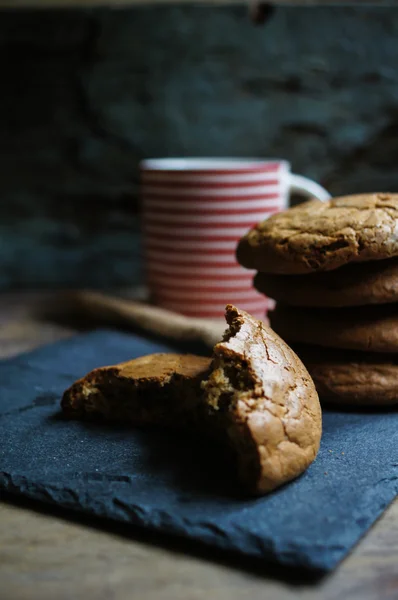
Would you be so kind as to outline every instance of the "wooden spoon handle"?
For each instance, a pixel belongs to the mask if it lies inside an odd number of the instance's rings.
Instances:
[[[102,320],[117,322],[118,324],[135,326],[145,331],[170,339],[182,341],[200,341],[212,348],[221,339],[226,328],[225,320],[217,320],[192,318],[161,308],[135,301],[108,296],[99,292],[83,291],[76,293],[74,300],[79,310]]]

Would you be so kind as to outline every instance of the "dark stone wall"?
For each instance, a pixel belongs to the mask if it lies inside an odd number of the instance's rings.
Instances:
[[[134,283],[141,279],[138,203],[137,198],[137,163],[142,157],[158,155],[223,155],[284,157],[291,160],[296,171],[317,179],[335,193],[398,189],[398,176],[398,8],[279,7],[264,27],[256,27],[249,21],[245,7],[155,7],[113,11],[5,12],[0,18],[0,151],[0,288],[39,285],[72,285],[107,286]]]

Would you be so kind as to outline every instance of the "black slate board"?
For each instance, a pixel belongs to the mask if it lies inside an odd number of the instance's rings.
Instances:
[[[348,552],[398,493],[398,415],[397,411],[352,413],[324,412],[322,447],[317,460],[302,477],[269,496],[258,499],[239,498],[228,476],[215,458],[216,452],[200,438],[187,438],[159,430],[133,430],[64,421],[59,414],[59,401],[63,390],[77,378],[96,366],[113,363],[157,351],[169,350],[167,346],[137,337],[110,331],[99,331],[55,344],[16,358],[0,362],[0,490],[94,515],[118,520],[153,530],[185,537],[216,547],[271,561],[315,571],[330,571]]]

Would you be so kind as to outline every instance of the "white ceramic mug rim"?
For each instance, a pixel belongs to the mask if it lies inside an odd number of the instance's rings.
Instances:
[[[282,159],[270,159],[227,157],[193,157],[181,158],[174,157],[170,158],[155,158],[145,159],[140,162],[140,167],[142,170],[179,172],[190,171],[200,172],[201,171],[213,171],[236,170],[259,169],[273,163],[278,163],[284,170],[289,171],[291,167],[289,161]]]

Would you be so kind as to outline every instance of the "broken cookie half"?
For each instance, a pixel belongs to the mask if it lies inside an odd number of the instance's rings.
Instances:
[[[108,421],[137,425],[154,424],[179,426],[192,422],[201,402],[199,390],[203,378],[208,375],[212,359],[191,355],[181,355],[169,353],[158,353],[144,356],[112,366],[97,368],[75,383],[65,392],[61,403],[64,414],[70,418],[83,419],[104,419]]]
[[[215,345],[212,359],[190,355],[156,354],[146,356],[114,366],[96,369],[75,383],[63,395],[62,408],[66,416],[73,418],[104,418],[109,421],[128,422],[134,425],[149,424],[197,429],[229,445],[235,457],[239,480],[248,492],[263,494],[300,475],[317,456],[321,435],[321,412],[316,389],[303,364],[286,343],[269,328],[243,311],[228,304],[226,310],[227,330],[222,341]]]

